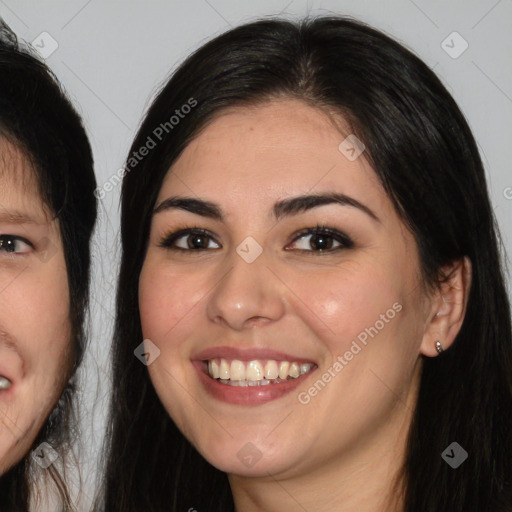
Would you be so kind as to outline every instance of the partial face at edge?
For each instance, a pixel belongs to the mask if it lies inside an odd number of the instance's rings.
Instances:
[[[71,359],[68,279],[58,220],[52,220],[41,198],[29,163],[24,155],[10,143],[0,138],[0,374],[3,378],[0,393],[0,475],[14,465],[27,453],[65,386],[65,379],[69,371]]]
[[[231,474],[292,476],[337,462],[373,445],[375,453],[392,449],[398,432],[409,423],[409,411],[402,402],[413,402],[419,371],[418,356],[428,308],[420,283],[420,269],[415,240],[399,218],[375,174],[362,155],[351,161],[338,147],[347,135],[341,135],[326,115],[296,100],[281,100],[253,109],[236,109],[216,119],[190,143],[165,178],[157,200],[147,252],[139,283],[139,299],[143,336],[161,351],[147,369],[160,399],[179,427],[210,463]],[[225,381],[247,378],[269,370],[269,381],[283,362],[304,364],[305,374],[296,379],[258,387],[230,386],[208,376],[208,360],[219,369]],[[364,207],[331,203],[304,209],[282,208],[275,212],[275,204],[302,195],[327,195],[335,193],[349,196]],[[222,211],[222,220],[189,211],[165,200],[185,197],[214,203]],[[314,234],[307,231],[319,226],[329,228]]]

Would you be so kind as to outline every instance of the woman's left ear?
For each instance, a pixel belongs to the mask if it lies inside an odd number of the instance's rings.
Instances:
[[[465,316],[472,276],[472,266],[469,258],[465,256],[462,260],[457,260],[442,268],[443,273],[446,277],[440,284],[438,289],[430,299],[431,306],[420,348],[422,354],[429,357],[433,357],[450,347],[460,330]]]

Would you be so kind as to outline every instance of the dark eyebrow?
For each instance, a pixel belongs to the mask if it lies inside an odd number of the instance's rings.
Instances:
[[[183,197],[171,197],[164,200],[154,209],[153,214],[159,213],[165,210],[174,209],[180,209],[206,217],[213,218],[211,219],[222,221],[223,215],[221,208],[215,204],[211,202],[193,198]]]
[[[355,199],[343,194],[337,193],[327,193],[325,194],[306,195],[286,199],[275,203],[272,212],[277,221],[286,216],[295,215],[320,206],[331,204],[337,204],[357,208],[365,213],[378,223],[380,220],[371,209]],[[219,206],[212,202],[193,198],[183,197],[171,197],[164,200],[155,208],[153,213],[156,214],[169,209],[181,209],[199,215],[217,220],[222,221],[224,217],[222,210]]]
[[[290,198],[277,202],[274,206],[274,216],[278,220],[286,216],[293,215],[321,206],[331,204],[337,204],[357,208],[369,216],[374,220],[380,223],[380,220],[374,212],[368,207],[352,197],[339,193],[328,193],[322,194],[307,195]]]

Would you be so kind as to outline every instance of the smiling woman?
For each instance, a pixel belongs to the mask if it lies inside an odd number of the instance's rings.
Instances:
[[[107,512],[204,510],[209,512],[279,510],[502,512],[512,509],[512,445],[510,419],[512,412],[512,348],[509,304],[504,284],[496,228],[476,143],[460,110],[436,76],[412,53],[382,33],[351,19],[319,18],[297,23],[268,19],[238,27],[204,45],[180,66],[152,104],[131,148],[139,148],[174,110],[192,96],[198,104],[124,179],[122,198],[122,256],[113,358],[114,376],[109,453],[103,508]]]
[[[74,511],[65,476],[68,449],[74,441],[72,433],[76,419],[73,413],[74,384],[71,379],[81,361],[85,343],[83,323],[88,294],[90,253],[89,242],[96,216],[95,185],[90,147],[79,117],[62,91],[56,79],[42,61],[18,43],[14,35],[0,19],[0,510],[11,512],[47,509],[48,500],[55,488],[59,498],[59,511]]]

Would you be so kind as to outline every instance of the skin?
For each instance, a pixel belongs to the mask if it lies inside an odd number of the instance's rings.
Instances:
[[[69,296],[66,266],[58,221],[52,219],[40,196],[30,165],[23,153],[6,141],[0,138],[0,367],[13,376],[13,384],[9,390],[0,391],[0,475],[15,464],[29,451],[37,435],[57,401],[65,385],[66,377],[70,367],[70,345],[71,327],[69,317]]]
[[[160,399],[177,425],[210,463],[228,473],[237,511],[301,509],[350,511],[401,510],[401,493],[390,489],[404,459],[406,436],[416,399],[421,369],[421,355],[436,357],[435,341],[440,340],[446,350],[462,325],[469,279],[469,261],[454,262],[452,279],[436,292],[428,293],[422,283],[416,243],[395,210],[364,155],[350,162],[337,147],[351,131],[345,123],[297,100],[274,100],[256,108],[236,108],[221,114],[190,143],[164,179],[156,204],[176,194],[216,202],[226,214],[222,222],[178,209],[165,210],[153,216],[147,253],[139,280],[139,299],[143,334],[159,348],[161,354],[147,368]],[[218,346],[271,348],[314,362],[319,368],[307,376],[296,391],[259,406],[229,404],[207,396],[190,359],[202,349]],[[372,209],[378,221],[355,207],[328,204],[276,221],[270,213],[275,202],[299,195],[334,191],[346,194]],[[398,302],[401,308],[328,384],[306,404],[299,403],[298,394],[306,391],[350,348],[353,341]],[[354,241],[354,247],[314,254],[310,236],[297,241],[298,231],[322,224],[346,234]],[[183,227],[202,227],[215,236],[206,250],[180,252],[159,246],[163,238]],[[250,265],[237,254],[236,247],[250,235],[264,250]],[[249,442],[255,446],[261,458],[249,468],[236,455]]]

